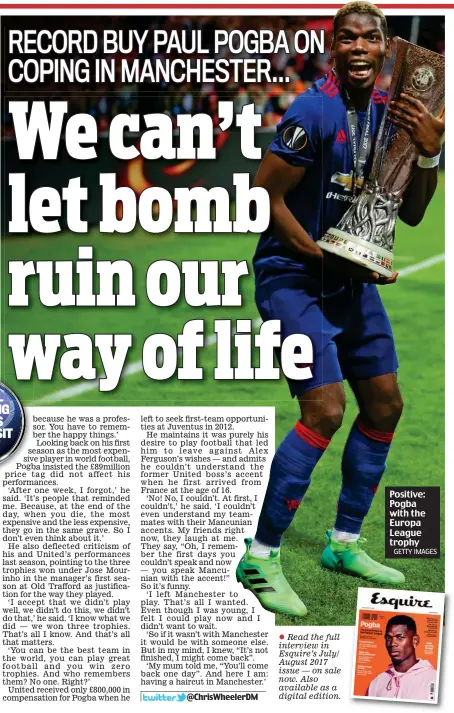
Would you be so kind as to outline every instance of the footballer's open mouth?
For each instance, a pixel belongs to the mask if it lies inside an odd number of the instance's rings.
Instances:
[[[366,60],[354,59],[356,60],[351,60],[348,64],[348,68],[349,76],[351,79],[359,81],[368,79],[372,75],[373,69],[372,64]]]

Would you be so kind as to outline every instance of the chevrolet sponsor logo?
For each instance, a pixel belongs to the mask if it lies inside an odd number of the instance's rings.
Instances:
[[[339,172],[337,172],[331,176],[331,183],[334,183],[343,187],[345,191],[352,192],[353,186],[353,173],[348,174]],[[361,189],[365,180],[360,178],[357,181],[357,186]]]

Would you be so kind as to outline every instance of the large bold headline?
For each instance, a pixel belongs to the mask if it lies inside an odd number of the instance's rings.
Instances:
[[[102,210],[99,231],[106,234],[129,233],[139,224],[143,230],[156,235],[172,229],[175,233],[262,233],[270,223],[270,200],[265,188],[251,187],[249,173],[233,173],[235,216],[232,220],[229,191],[223,187],[175,188],[172,193],[160,186],[148,187],[138,195],[131,187],[117,185],[116,173],[100,173]],[[125,162],[140,156],[148,160],[216,159],[215,134],[235,125],[240,130],[242,155],[249,159],[261,159],[261,149],[255,145],[255,128],[261,126],[261,117],[249,103],[236,115],[232,101],[219,101],[217,128],[209,114],[177,115],[176,130],[168,114],[117,114],[110,122],[108,139],[111,155]],[[127,260],[97,260],[93,246],[80,246],[74,261],[9,261],[11,282],[8,303],[11,308],[29,307],[30,290],[37,290],[41,304],[47,307],[120,308],[136,306],[133,267]],[[8,342],[18,380],[30,380],[35,372],[38,380],[51,380],[56,366],[68,381],[99,379],[100,392],[116,388],[133,342],[133,334],[52,334],[9,334]],[[288,378],[299,380],[312,378],[313,346],[307,335],[299,334],[282,339],[279,320],[265,322],[257,329],[251,319],[225,320],[215,320],[213,327],[217,355],[214,379],[279,379],[279,371],[273,360],[274,349],[279,349],[282,369]],[[97,159],[98,129],[96,119],[88,113],[69,114],[67,101],[8,101],[8,109],[12,117],[20,162],[31,161],[39,150],[51,169],[63,148],[72,159],[82,162]],[[182,297],[190,307],[242,307],[240,281],[250,275],[247,261],[184,261],[180,266],[167,259],[150,263],[146,276],[145,295],[154,306],[170,307]],[[8,232],[55,234],[64,229],[62,215],[72,233],[88,233],[89,225],[83,218],[83,208],[90,195],[79,177],[71,178],[61,190],[45,185],[28,192],[26,170],[7,175],[13,209]],[[144,341],[142,351],[143,371],[151,379],[204,379],[204,369],[198,365],[198,354],[207,344],[203,319],[189,320],[176,337],[164,333],[152,334]],[[42,30],[36,37],[12,32],[12,48],[24,53],[57,51],[59,46],[52,34]],[[82,43],[91,40],[75,31],[62,36]]]

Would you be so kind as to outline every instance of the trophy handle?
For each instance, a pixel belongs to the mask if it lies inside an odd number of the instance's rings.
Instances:
[[[444,60],[442,56],[397,37],[395,41],[396,49],[394,69],[384,113],[377,136],[375,153],[370,175],[371,182],[376,182],[388,193],[401,197],[410,182],[416,156],[416,151],[408,133],[402,128],[397,128],[388,117],[389,104],[403,92],[423,102],[433,115],[444,114]]]
[[[396,50],[396,55],[393,73],[384,112],[376,139],[376,147],[370,175],[371,182],[377,181],[382,170],[386,153],[393,138],[393,134],[396,135],[396,130],[389,120],[388,116],[389,104],[400,92],[407,50],[409,43],[396,36],[395,40]]]

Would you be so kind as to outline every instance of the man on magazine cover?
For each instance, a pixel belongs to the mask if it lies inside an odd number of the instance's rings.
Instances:
[[[263,320],[280,319],[282,338],[301,332],[311,337],[314,353],[311,380],[288,381],[292,396],[298,398],[302,416],[276,451],[255,538],[246,540],[247,549],[237,568],[237,579],[258,598],[264,608],[292,616],[305,616],[307,608],[285,579],[280,562],[280,542],[308,488],[312,472],[342,422],[345,406],[344,378],[348,380],[358,403],[359,414],[349,434],[342,459],[342,482],[334,528],[326,533],[327,544],[321,559],[322,567],[384,585],[398,585],[405,581],[404,574],[371,559],[360,546],[360,531],[385,469],[387,456],[403,407],[397,379],[397,360],[392,330],[376,286],[396,283],[397,272],[387,279],[350,262],[322,252],[316,242],[330,226],[335,226],[360,190],[372,164],[374,142],[385,110],[387,94],[373,86],[390,51],[386,19],[380,9],[366,2],[351,2],[339,10],[334,19],[334,33],[331,51],[335,68],[294,101],[277,129],[277,134],[259,169],[255,183],[269,192],[272,219],[268,230],[261,236],[254,258],[257,304]],[[389,115],[394,124],[408,131],[419,156],[410,185],[406,191],[398,214],[409,226],[419,224],[435,191],[444,125],[416,99],[403,95],[390,104]]]
[[[396,615],[389,620],[386,627],[385,640],[386,649],[391,659],[391,663],[387,670],[373,679],[368,688],[365,696],[381,698],[397,698],[411,700],[427,701],[433,698],[436,683],[437,673],[430,662],[426,660],[417,659],[415,650],[420,641],[416,628],[416,623],[411,617],[404,615]]]

